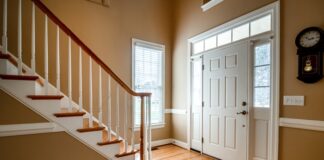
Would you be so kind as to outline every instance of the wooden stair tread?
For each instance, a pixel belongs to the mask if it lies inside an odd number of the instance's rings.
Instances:
[[[68,112],[54,113],[54,116],[59,117],[73,117],[82,116],[86,114],[85,112],[81,112],[77,111],[78,112]]]
[[[26,75],[10,75],[0,74],[0,78],[10,80],[26,80],[35,81],[39,78],[38,76]]]
[[[100,146],[113,144],[120,143],[124,140],[117,139],[113,139],[115,140],[107,141],[99,142],[96,144]]]
[[[138,150],[132,150],[134,151],[121,153],[115,155],[115,157],[119,158],[122,157],[132,155],[137,153],[138,152],[140,151]]]
[[[87,128],[82,128],[76,130],[81,133],[86,132],[100,131],[105,129],[105,127],[97,126],[99,127],[93,127],[89,128],[91,127]]]
[[[9,59],[10,57],[10,55],[8,54],[2,54],[2,51],[0,54],[0,59]]]
[[[28,95],[27,97],[33,100],[59,100],[63,98],[65,96],[61,95]]]

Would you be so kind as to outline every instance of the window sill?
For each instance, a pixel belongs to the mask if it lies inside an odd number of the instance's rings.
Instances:
[[[151,129],[157,129],[164,128],[165,127],[165,123],[162,123],[158,124],[153,124],[151,127]],[[136,126],[135,129],[135,131],[140,131],[140,127],[138,126]]]

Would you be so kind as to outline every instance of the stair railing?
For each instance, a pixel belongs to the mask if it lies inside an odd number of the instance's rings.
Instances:
[[[151,97],[151,93],[140,93],[134,91],[125,83],[85,44],[56,16],[39,0],[32,0],[31,35],[31,73],[36,75],[36,63],[35,59],[36,47],[35,11],[36,5],[44,14],[45,21],[44,28],[44,75],[45,81],[44,86],[46,95],[50,94],[49,88],[48,53],[48,18],[56,25],[56,87],[57,89],[56,94],[61,94],[60,69],[60,31],[64,32],[68,37],[68,85],[69,111],[72,111],[73,106],[72,103],[72,54],[71,45],[72,41],[79,46],[79,103],[79,111],[83,111],[83,97],[82,72],[83,66],[82,62],[83,52],[89,56],[89,111],[90,115],[89,120],[90,128],[93,124],[93,97],[92,62],[95,62],[99,67],[99,75],[98,79],[99,89],[99,110],[98,115],[99,125],[103,125],[102,119],[103,115],[102,92],[102,69],[108,75],[107,82],[107,114],[108,121],[107,126],[108,136],[108,140],[112,139],[113,126],[111,117],[112,113],[111,78],[117,83],[116,98],[116,119],[115,130],[117,139],[120,139],[120,126],[119,122],[120,118],[120,114],[119,109],[122,107],[119,105],[120,99],[119,97],[121,92],[119,90],[120,86],[124,91],[124,123],[123,129],[124,133],[123,137],[125,146],[124,151],[126,154],[128,151],[128,131],[131,130],[131,147],[131,151],[135,151],[135,110],[132,104],[132,97],[140,97],[140,103],[141,118],[140,123],[140,160],[151,159]],[[18,43],[17,47],[18,57],[18,74],[23,75],[22,46],[22,0],[18,0]],[[7,14],[8,5],[7,0],[3,0],[3,23],[2,46],[2,54],[8,54],[7,22],[8,12]],[[128,122],[128,107],[131,113],[130,128]]]

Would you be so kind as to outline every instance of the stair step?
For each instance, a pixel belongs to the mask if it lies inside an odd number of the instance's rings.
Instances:
[[[109,141],[99,142],[96,144],[100,146],[113,144],[120,143],[123,141],[119,139],[114,139],[116,140]]]
[[[119,158],[122,157],[132,155],[137,153],[138,152],[140,151],[138,150],[133,150],[133,151],[121,153],[115,155],[115,157]]]
[[[65,96],[59,95],[28,95],[27,97],[33,100],[59,100],[63,98]]]
[[[88,127],[90,128],[85,128],[77,129],[77,131],[81,133],[86,132],[101,131],[105,129],[105,127],[101,127],[100,126],[96,127],[90,127],[92,128]]]
[[[27,80],[34,81],[38,79],[39,78],[38,76],[24,75],[6,75],[2,74],[1,73],[0,78],[10,80]]]
[[[86,114],[85,112],[64,112],[60,113],[54,113],[54,116],[59,117],[73,117],[82,116]]]

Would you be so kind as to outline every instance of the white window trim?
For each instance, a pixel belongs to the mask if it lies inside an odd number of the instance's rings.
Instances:
[[[162,105],[162,123],[152,124],[152,129],[162,128],[165,127],[165,45],[151,42],[146,41],[134,38],[132,38],[132,89],[134,89],[135,81],[135,65],[134,67],[135,61],[135,45],[136,43],[140,43],[142,45],[147,45],[148,47],[162,49],[162,98],[163,96]],[[139,126],[134,123],[135,127],[135,131],[139,131]],[[133,103],[133,107],[135,106]]]
[[[269,14],[272,14],[272,27],[270,32],[261,33],[262,34],[249,37],[251,42],[265,35],[269,35],[269,33],[275,36],[272,37],[273,45],[273,50],[275,53],[272,57],[273,66],[272,67],[272,80],[273,90],[272,94],[273,100],[272,98],[273,109],[271,113],[271,138],[270,142],[272,143],[269,149],[269,153],[270,159],[274,160],[278,160],[279,150],[278,152],[279,142],[279,120],[280,92],[280,2],[276,1],[268,5],[256,10],[249,13],[224,24],[197,35],[187,40],[187,78],[187,96],[187,109],[190,114],[191,111],[190,93],[191,87],[191,80],[190,59],[201,56],[204,52],[196,54],[192,54],[193,44],[200,41],[229,29],[230,29],[262,16]],[[191,123],[190,125],[191,116],[187,113],[187,139],[188,149],[190,149],[191,143]],[[249,157],[249,151],[248,154]]]

